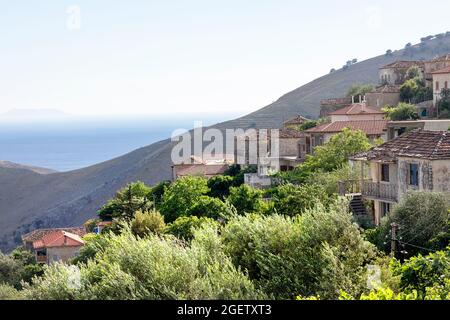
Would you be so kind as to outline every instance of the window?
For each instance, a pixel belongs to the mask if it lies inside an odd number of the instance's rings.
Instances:
[[[440,88],[439,81],[436,81],[436,91],[439,91]]]
[[[409,167],[409,185],[418,187],[419,185],[419,165],[417,164],[410,164]]]
[[[389,164],[382,164],[381,167],[381,181],[385,182],[389,182],[390,181],[389,176]]]
[[[390,203],[383,202],[379,203],[381,204],[381,217],[383,217],[389,214],[391,210],[391,206]]]

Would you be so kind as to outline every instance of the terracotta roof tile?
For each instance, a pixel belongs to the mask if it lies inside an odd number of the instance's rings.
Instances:
[[[431,73],[433,74],[446,74],[450,73],[450,67],[446,67],[446,68],[434,71],[434,72]]]
[[[367,152],[361,153],[352,157],[355,159],[380,160],[395,160],[395,158],[400,156],[407,157],[420,158],[432,160],[446,159],[450,159],[450,132],[446,131],[428,131],[420,129],[417,129],[404,134],[397,138],[377,147],[373,148]]]
[[[356,103],[351,105],[337,110],[333,112],[329,113],[329,115],[349,115],[368,114],[382,114],[384,113],[380,111],[369,107],[364,103]]]
[[[392,63],[381,67],[380,69],[393,69],[391,68],[398,69],[407,69],[413,66],[423,66],[425,62],[421,61],[396,61]]]
[[[358,121],[338,121],[331,123],[318,126],[314,128],[309,129],[304,132],[309,133],[336,133],[341,132],[345,128],[349,128],[353,130],[360,130],[364,132],[368,135],[381,135],[386,128],[388,121],[384,120],[362,120]]]
[[[28,242],[33,242],[37,240],[42,240],[44,236],[50,233],[52,233],[56,231],[64,231],[81,236],[82,238],[87,233],[85,228],[83,227],[74,227],[72,228],[62,228],[42,229],[38,229],[26,234],[22,236],[22,240]]]
[[[33,248],[36,249],[44,248],[63,247],[76,247],[84,245],[84,242],[79,235],[74,234],[60,230],[55,230],[47,234],[41,239],[33,242]]]

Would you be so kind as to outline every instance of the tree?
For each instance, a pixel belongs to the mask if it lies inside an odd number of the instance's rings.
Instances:
[[[170,186],[171,182],[169,181],[162,181],[151,188],[150,194],[150,198],[152,199],[155,204],[155,207],[158,208],[162,200],[162,196],[163,196],[166,189],[167,188]]]
[[[449,243],[436,240],[449,230],[449,212],[450,206],[449,201],[444,194],[428,192],[409,192],[395,208],[391,214],[383,219],[379,228],[379,232],[374,241],[380,249],[390,251],[390,241],[386,242],[385,239],[390,237],[391,224],[395,223],[399,225],[399,237],[402,243],[406,244],[404,250],[408,251],[407,256],[412,256],[418,253],[428,252],[426,249],[431,249],[437,250],[445,248]]]
[[[224,202],[219,199],[206,196],[201,196],[189,212],[189,215],[193,216],[213,218],[213,219],[217,219],[227,215],[229,208]]]
[[[319,203],[326,205],[328,205],[329,199],[323,187],[318,185],[306,185],[296,186],[292,184],[285,184],[275,188],[271,193],[272,199],[274,204],[274,208],[278,214],[289,216],[295,216],[301,214],[306,210],[313,208]]]
[[[368,93],[373,91],[374,89],[373,85],[369,84],[357,84],[359,85],[354,85],[351,87],[349,89],[346,96],[348,97],[352,97],[352,96],[356,97],[360,96],[364,96]]]
[[[146,212],[138,211],[135,215],[133,220],[131,222],[131,230],[133,234],[140,237],[144,237],[150,234],[154,234],[158,235],[163,233],[166,225],[165,226],[164,217],[160,213],[156,211]]]
[[[421,74],[420,68],[417,66],[411,66],[407,71],[407,77],[408,79],[412,79],[419,78]]]
[[[406,103],[400,103],[395,107],[386,107],[381,110],[386,113],[386,118],[392,121],[416,120],[419,118],[416,107],[413,105]]]
[[[196,230],[206,226],[212,226],[214,227],[218,224],[212,218],[191,216],[189,217],[181,217],[177,219],[172,223],[167,226],[166,232],[175,236],[181,240],[190,241],[193,239],[195,231]]]
[[[228,196],[230,187],[233,185],[234,179],[234,178],[230,176],[221,175],[210,178],[208,181],[208,187],[210,188],[210,192],[208,194],[209,196],[217,198],[222,200]]]
[[[183,177],[172,184],[167,188],[162,198],[162,203],[160,207],[160,211],[168,223],[175,221],[178,217],[191,215],[191,211],[197,204],[201,197],[207,194],[210,190],[207,185],[207,179],[200,177]]]
[[[151,198],[151,188],[140,182],[136,182],[128,185],[124,188],[117,192],[116,196],[112,199],[98,211],[98,215],[105,220],[110,220],[113,218],[118,218],[128,220],[133,219],[134,215],[137,211],[147,211],[152,209],[154,205]]]
[[[230,195],[228,198],[229,203],[235,207],[239,214],[254,213],[261,212],[264,207],[263,200],[263,191],[255,189],[247,185],[242,185],[239,187],[232,187],[230,190]]]

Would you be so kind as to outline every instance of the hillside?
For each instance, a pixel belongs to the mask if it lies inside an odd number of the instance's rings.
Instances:
[[[170,160],[171,144],[168,139],[137,150],[118,158],[90,167],[66,173],[41,174],[35,170],[14,166],[0,166],[0,249],[5,250],[12,249],[20,240],[20,235],[33,229],[43,227],[77,226],[95,215],[96,210],[121,187],[130,182],[140,180],[148,184],[153,184],[164,179],[169,179],[171,175]],[[450,36],[443,39],[428,41],[425,47],[415,46],[408,53],[403,50],[394,52],[393,56],[382,55],[356,64],[345,70],[340,70],[315,80],[285,95],[272,104],[241,118],[215,125],[219,128],[242,128],[255,127],[270,128],[279,127],[283,121],[298,114],[310,117],[317,117],[319,113],[319,103],[321,99],[342,96],[351,85],[357,83],[378,83],[378,67],[396,60],[410,60],[429,59],[450,52]]]
[[[0,159],[0,168],[9,169],[21,169],[31,171],[36,173],[45,175],[46,174],[56,173],[57,171],[51,169],[43,168],[32,166],[28,166],[7,161],[1,161]]]

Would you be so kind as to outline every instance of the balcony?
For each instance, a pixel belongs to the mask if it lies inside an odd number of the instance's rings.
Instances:
[[[339,181],[338,186],[339,191],[339,195],[344,196],[354,194],[361,194],[365,197],[377,200],[383,200],[391,202],[397,202],[398,194],[398,190],[396,185],[388,183],[380,183],[372,182],[372,180],[363,180],[361,183],[361,180],[348,180],[346,181]]]
[[[397,185],[389,183],[381,183],[371,182],[365,181],[362,185],[362,196],[370,198],[377,200],[383,200],[393,202],[398,202],[398,190]]]

